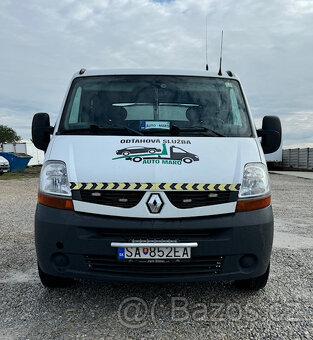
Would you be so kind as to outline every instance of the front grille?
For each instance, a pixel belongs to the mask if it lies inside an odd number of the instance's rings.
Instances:
[[[2,164],[4,165],[0,165],[0,170],[7,171],[5,170],[9,170],[9,165],[8,165]]]
[[[85,202],[104,205],[111,206],[126,208],[130,208],[135,206],[139,203],[143,196],[145,192],[137,191],[122,191],[114,190],[110,191],[100,190],[72,190],[73,198],[75,200],[79,200]]]
[[[85,202],[103,205],[125,208],[131,208],[135,206],[140,202],[146,192],[144,191],[109,190],[108,190],[72,190],[73,199]],[[165,193],[170,202],[177,208],[182,209],[193,208],[226,203],[238,201],[238,192],[226,191],[222,191],[218,192],[214,191],[205,191],[201,192],[187,191],[165,191]]]
[[[195,227],[188,229],[184,229],[174,230],[169,227],[167,229],[157,230],[151,228],[151,225],[148,226],[149,230],[144,231],[139,229],[123,229],[123,230],[111,228],[82,228],[83,232],[84,230],[82,237],[85,239],[97,239],[95,240],[104,239],[111,240],[114,238],[122,238],[121,241],[129,242],[133,240],[153,240],[157,241],[164,240],[174,240],[183,242],[193,240],[204,240],[208,239],[215,240],[229,240],[231,237],[231,228],[205,229],[196,229]]]
[[[238,192],[225,191],[217,192],[212,192],[208,191],[202,192],[190,192],[186,191],[176,192],[165,192],[170,202],[177,208],[182,209],[199,207],[226,203],[233,202],[237,201],[238,196]]]
[[[134,275],[138,277],[151,276],[157,277],[165,275],[174,277],[182,275],[187,276],[213,274],[220,274],[223,264],[224,256],[209,256],[194,258],[186,260],[173,260],[170,262],[151,262],[136,260],[118,260],[115,256],[95,255],[88,254],[90,255],[84,255],[85,261],[90,271],[95,272],[101,272],[106,274],[117,275],[121,274],[128,275]]]

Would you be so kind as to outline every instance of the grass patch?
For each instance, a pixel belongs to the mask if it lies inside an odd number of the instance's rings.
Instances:
[[[41,169],[41,166],[32,166],[34,167],[30,167],[26,168],[24,172],[12,172],[4,173],[4,174],[0,176],[0,180],[20,179],[31,178],[35,178],[39,177]]]

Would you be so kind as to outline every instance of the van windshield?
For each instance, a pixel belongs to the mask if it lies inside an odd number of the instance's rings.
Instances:
[[[246,107],[239,84],[236,80],[218,78],[179,76],[122,75],[118,76],[106,76],[82,77],[74,79],[65,105],[59,128],[58,134],[96,134],[119,135],[153,134],[167,136],[171,135],[194,136],[210,136],[247,137],[251,136],[251,128]]]

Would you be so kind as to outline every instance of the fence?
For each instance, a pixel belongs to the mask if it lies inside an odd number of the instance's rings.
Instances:
[[[287,149],[283,150],[282,159],[282,166],[286,168],[308,169],[312,170],[313,168],[313,148],[299,148],[295,149]]]

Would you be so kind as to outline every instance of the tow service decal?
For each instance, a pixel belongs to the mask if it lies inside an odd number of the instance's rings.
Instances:
[[[186,150],[174,145],[167,147],[166,143],[162,143],[162,147],[152,146],[141,146],[139,145],[126,147],[121,149],[116,150],[117,157],[112,158],[112,160],[124,159],[130,161],[137,163],[148,164],[156,164],[175,165],[190,164],[199,161],[199,156]]]

